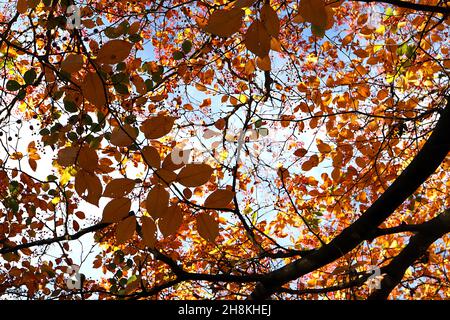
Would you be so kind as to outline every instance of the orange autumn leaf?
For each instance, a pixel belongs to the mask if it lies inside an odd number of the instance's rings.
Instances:
[[[215,10],[209,17],[204,30],[215,35],[223,37],[229,37],[235,33],[239,30],[242,24],[242,20],[244,13],[240,8],[234,8],[229,10],[223,9]]]
[[[102,222],[109,223],[113,223],[118,222],[128,216],[130,211],[131,205],[131,200],[127,198],[117,198],[119,199],[114,199],[107,203],[103,211],[103,215]]]
[[[167,237],[176,233],[180,227],[183,221],[183,215],[181,209],[177,205],[169,206],[158,222],[158,226],[160,230],[164,237]]]
[[[129,55],[133,46],[130,42],[123,40],[114,39],[116,40],[111,40],[102,46],[99,51],[97,57],[97,62],[100,63],[111,64],[115,64],[121,62],[126,59]]]
[[[215,240],[219,234],[219,224],[214,217],[206,213],[201,213],[196,217],[197,230],[200,236],[204,239],[210,242],[215,242]]]
[[[136,218],[133,216],[127,218],[122,221],[120,221],[116,227],[116,239],[118,244],[122,244],[130,240],[135,232],[136,228]]]
[[[190,187],[194,187],[202,185],[206,183],[210,178],[213,172],[213,170],[209,165],[205,164],[187,164],[179,173],[177,177],[177,182],[181,183],[183,186]]]
[[[151,189],[148,194],[145,202],[148,213],[155,219],[160,218],[164,214],[167,209],[169,205],[169,199],[170,195],[168,191],[161,185],[157,185]]]
[[[157,139],[162,137],[166,135],[171,131],[175,121],[175,118],[173,117],[163,115],[159,115],[154,117],[149,118],[142,123],[140,129],[144,134],[147,139]]]
[[[228,190],[222,189],[218,189],[211,194],[207,197],[204,203],[204,207],[212,209],[226,208],[231,201],[232,201],[235,194],[234,192]]]
[[[125,196],[130,193],[133,189],[136,183],[135,180],[130,179],[126,178],[118,178],[120,179],[115,179],[109,182],[106,186],[103,195],[104,197],[117,198],[121,198]]]
[[[144,215],[141,219],[142,223],[142,227],[143,243],[147,246],[151,248],[153,248],[155,245],[157,239],[156,238],[157,228],[155,223],[153,219],[149,217],[145,216]]]

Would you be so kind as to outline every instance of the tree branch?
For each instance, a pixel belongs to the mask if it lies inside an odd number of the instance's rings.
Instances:
[[[445,15],[449,15],[450,13],[450,7],[439,6],[416,3],[407,1],[395,0],[350,0],[352,1],[356,1],[368,3],[382,3],[394,5],[398,7],[409,9],[417,11],[431,12],[434,13],[441,13]]]
[[[328,244],[309,255],[293,262],[268,274],[265,281],[257,284],[251,298],[257,300],[266,299],[276,290],[284,284],[332,262],[354,249],[358,245],[377,227],[386,219],[412,194],[417,190],[420,186],[440,165],[450,150],[450,136],[447,131],[450,126],[450,98],[447,96],[447,103],[435,128],[427,141],[412,161],[400,175],[387,189],[364,213],[361,217],[350,226],[342,231],[339,235]]]

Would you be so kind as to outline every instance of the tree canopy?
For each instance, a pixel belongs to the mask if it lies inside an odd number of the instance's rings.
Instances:
[[[450,132],[450,1],[441,0],[145,0],[127,1],[20,0],[0,3],[0,278],[0,297],[43,299],[398,299],[450,299]]]

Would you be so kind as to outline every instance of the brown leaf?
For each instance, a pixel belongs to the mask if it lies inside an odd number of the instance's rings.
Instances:
[[[130,42],[123,40],[114,39],[116,40],[111,40],[102,46],[99,50],[97,57],[97,62],[100,63],[111,64],[115,64],[124,61],[128,57],[133,46]]]
[[[147,246],[151,248],[153,248],[156,242],[156,234],[157,230],[156,225],[153,219],[149,217],[145,216],[144,215],[141,219],[142,223],[142,227],[143,243]]]
[[[206,213],[202,213],[197,216],[196,220],[197,226],[197,230],[200,236],[204,239],[211,242],[214,242],[216,238],[219,234],[219,225],[217,221],[213,217]]]
[[[213,209],[226,208],[227,206],[232,200],[235,194],[235,193],[229,190],[219,189],[218,189],[211,194],[207,197],[204,203],[204,207],[210,208]]]
[[[247,31],[244,37],[244,43],[248,50],[249,50],[259,57],[263,57],[267,56],[270,50],[270,36],[262,22],[256,19],[250,26]]]
[[[64,167],[66,167],[74,165],[78,154],[79,148],[75,147],[71,146],[73,147],[67,147],[63,149],[59,150],[57,160],[58,164]]]
[[[242,19],[245,13],[239,8],[234,8],[229,10],[223,9],[215,10],[210,16],[204,29],[206,31],[215,35],[222,37],[229,37],[235,33],[238,32],[242,24]]]
[[[181,170],[177,177],[177,181],[186,187],[194,187],[202,185],[206,183],[210,178],[213,172],[213,170],[209,165],[205,164],[188,164]]]
[[[77,72],[82,69],[84,63],[83,56],[78,54],[69,54],[61,64],[61,69],[66,72],[71,74]]]
[[[175,118],[170,116],[162,115],[157,115],[159,116],[152,117],[144,121],[139,129],[145,134],[146,139],[155,139],[163,137],[171,131],[174,124]]]
[[[77,162],[80,167],[87,171],[92,172],[97,168],[98,164],[98,156],[95,150],[90,147],[86,145],[80,148],[78,155]]]
[[[155,148],[151,146],[145,146],[142,150],[142,155],[147,165],[148,165],[154,168],[160,168],[161,164],[161,160],[160,155],[156,148]]]
[[[174,149],[171,153],[166,156],[162,164],[162,167],[168,170],[174,171],[179,169],[183,167],[189,160],[189,158],[191,150],[186,150]]]
[[[134,233],[135,233],[136,227],[136,218],[133,216],[131,216],[122,221],[120,221],[116,228],[116,236],[117,244],[122,244],[126,242],[132,238]]]
[[[104,197],[116,198],[120,198],[123,197],[128,194],[132,191],[135,185],[135,180],[130,179],[126,178],[118,178],[120,179],[115,179],[109,182],[107,185],[103,194]]]
[[[75,177],[75,189],[79,196],[86,200],[88,202],[97,206],[102,193],[102,185],[100,179],[94,174],[90,172],[81,169],[77,173]],[[89,192],[84,196],[85,191]]]
[[[280,30],[280,21],[277,14],[273,8],[268,4],[266,2],[261,9],[261,19],[269,35],[270,35],[276,38],[278,37]]]
[[[119,199],[114,199],[109,202],[105,207],[103,211],[103,215],[102,222],[109,223],[113,223],[118,222],[129,215],[129,213],[131,206],[131,200],[127,198],[117,198]]]
[[[156,185],[153,189],[149,191],[146,201],[146,208],[149,214],[155,219],[156,219],[162,216],[168,207],[170,194],[162,185]]]
[[[89,72],[84,79],[83,84],[82,82],[81,88],[84,98],[90,102],[90,103],[99,108],[103,107],[107,101],[105,93],[106,88],[105,88],[101,79],[99,75],[95,72]]]
[[[301,0],[298,10],[300,15],[302,16],[304,20],[313,24],[314,25],[324,28],[327,24],[328,19],[327,16],[327,12],[325,8],[325,4],[323,0]]]
[[[167,237],[176,233],[180,227],[183,221],[183,215],[181,210],[178,206],[174,205],[168,208],[164,214],[158,221],[158,225],[160,230],[164,237]]]
[[[138,133],[136,129],[130,125],[129,124],[125,124],[122,128],[118,127],[114,128],[111,134],[111,138],[110,141],[113,145],[121,147],[127,147],[131,145],[135,140],[138,135]]]

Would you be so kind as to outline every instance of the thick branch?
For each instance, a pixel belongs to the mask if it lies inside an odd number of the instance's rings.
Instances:
[[[427,251],[428,247],[438,239],[450,231],[450,209],[445,211],[433,219],[423,224],[422,232],[421,231],[411,238],[407,246],[382,270],[386,274],[381,282],[381,288],[373,292],[368,299],[374,300],[377,299],[387,299],[392,290],[399,284],[408,268]]]
[[[259,300],[268,298],[278,288],[285,284],[332,262],[346,254],[367,238],[369,234],[394,212],[440,165],[450,150],[450,136],[447,131],[450,126],[450,99],[448,99],[447,104],[432,134],[413,160],[401,174],[361,217],[329,243],[306,257],[297,260],[268,274],[267,279],[256,286],[251,298]]]
[[[381,3],[390,4],[394,5],[398,7],[409,9],[417,11],[421,11],[435,13],[441,13],[445,15],[446,15],[450,14],[450,7],[446,6],[429,5],[416,3],[407,1],[395,0],[351,0],[353,1],[357,1],[369,3]]]

